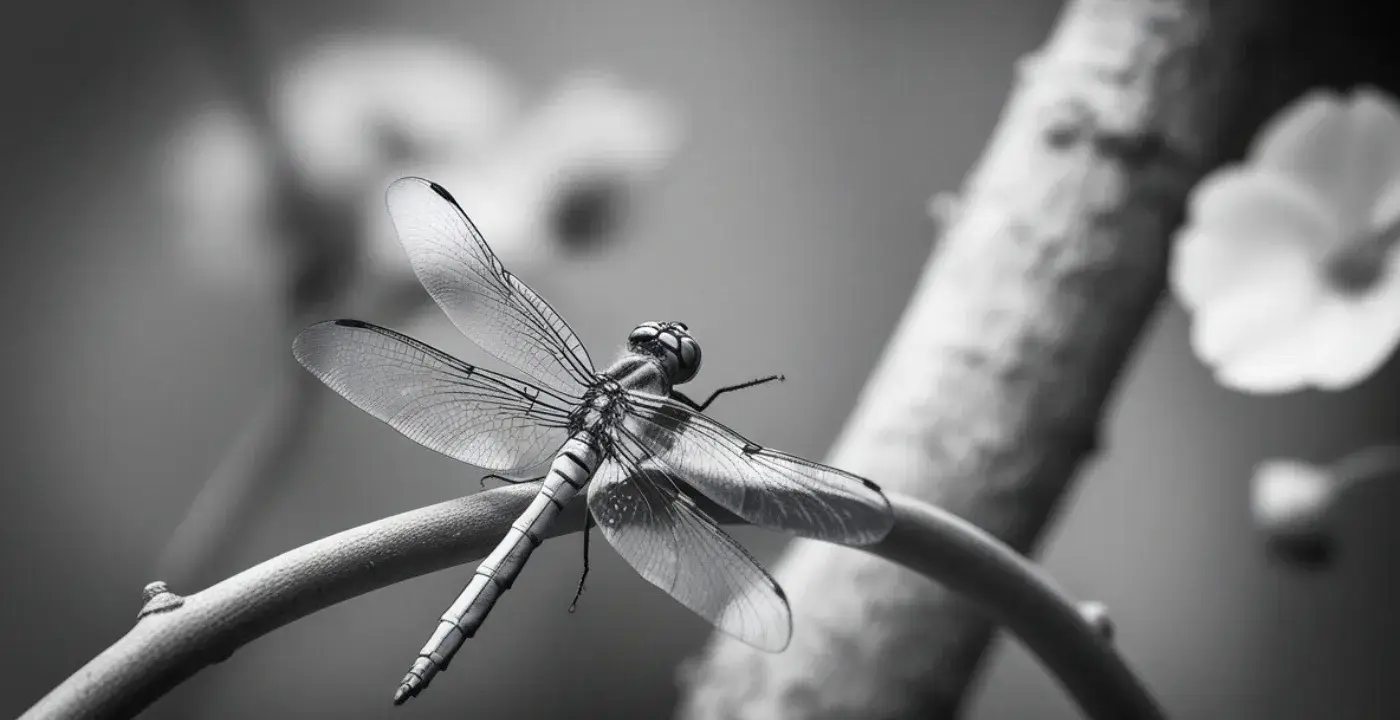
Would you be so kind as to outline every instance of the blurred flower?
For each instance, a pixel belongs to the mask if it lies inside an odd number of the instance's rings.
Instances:
[[[625,199],[639,184],[657,172],[678,148],[679,130],[675,117],[660,100],[626,88],[617,78],[592,71],[567,78],[553,98],[528,121],[514,139],[508,154],[514,165],[503,169],[524,198],[532,198],[549,222],[549,232],[566,240],[569,247],[587,244],[613,229],[616,214],[611,212],[611,198]]]
[[[449,164],[477,162],[496,147],[519,111],[513,88],[498,69],[460,46],[415,36],[389,37],[340,35],[315,46],[282,75],[273,99],[275,114],[296,159],[313,185],[332,193],[355,192],[368,183],[378,183],[386,167],[410,158],[430,158]]]
[[[1355,384],[1374,372],[1400,343],[1400,253],[1392,252],[1400,233],[1400,107],[1376,91],[1362,88],[1347,99],[1328,91],[1314,91],[1292,104],[1266,126],[1244,162],[1216,172],[1199,184],[1189,201],[1188,220],[1176,244],[1171,271],[1172,288],[1193,317],[1191,341],[1197,356],[1213,368],[1219,383],[1246,392],[1279,393],[1311,386],[1335,390]]]
[[[1263,533],[1272,552],[1286,562],[1303,568],[1316,569],[1329,565],[1335,554],[1334,521],[1339,503],[1354,489],[1375,480],[1400,479],[1400,446],[1372,446],[1350,453],[1324,468],[1298,460],[1279,459],[1262,462],[1256,469],[1252,486],[1252,510],[1256,528]]]
[[[165,197],[173,206],[170,216],[181,262],[203,283],[212,280],[225,287],[265,290],[279,285],[284,264],[277,255],[275,244],[265,232],[256,231],[250,224],[252,219],[266,216],[270,201],[270,164],[253,128],[243,115],[229,106],[215,105],[200,109],[174,134],[161,158]]]
[[[447,187],[464,206],[506,264],[520,267],[558,251],[590,248],[611,234],[628,196],[675,153],[679,134],[675,118],[659,99],[628,89],[611,76],[593,73],[572,77],[533,113],[521,116],[513,90],[492,66],[457,47],[422,39],[337,36],[308,52],[278,79],[272,102],[277,128],[321,213],[354,218],[347,233],[333,226],[330,253],[353,253],[374,297],[425,299],[383,210],[382,195],[389,182],[403,175],[421,175]],[[297,237],[296,229],[278,225],[280,208],[267,143],[234,109],[219,107],[195,117],[172,147],[168,176],[178,206],[176,230],[200,274],[243,286],[248,276],[277,278],[283,285],[304,280],[284,275],[314,273],[335,259],[322,247],[306,249],[295,245],[328,240]],[[297,258],[310,258],[311,266],[296,268]]]
[[[1337,483],[1326,469],[1299,461],[1278,459],[1264,462],[1256,468],[1252,488],[1252,509],[1256,528],[1262,532],[1271,551],[1286,562],[1300,567],[1313,568],[1324,566],[1330,562],[1333,548],[1329,518],[1336,493]]]
[[[400,165],[392,175],[419,175],[445,186],[458,200],[506,265],[534,263],[555,250],[587,250],[613,231],[626,200],[674,154],[679,140],[678,123],[660,100],[625,87],[615,77],[588,72],[571,77],[482,164],[456,164],[433,161]],[[375,241],[370,248],[379,255],[377,267],[400,266],[410,282],[415,283],[388,219],[378,203],[366,204]]]

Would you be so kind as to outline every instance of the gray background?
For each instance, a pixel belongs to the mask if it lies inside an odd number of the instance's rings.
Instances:
[[[570,261],[525,277],[560,309],[601,361],[641,319],[685,319],[706,348],[699,388],[785,371],[788,383],[728,398],[714,414],[762,443],[822,457],[877,358],[929,250],[931,227],[922,210],[930,193],[955,189],[983,146],[1011,84],[1013,61],[1042,41],[1058,8],[1030,0],[967,3],[663,3],[609,0],[590,3],[306,3],[258,6],[267,43],[278,53],[340,28],[386,27],[460,39],[506,67],[535,96],[576,65],[604,66],[679,103],[689,128],[689,147],[630,222],[626,244],[596,258]],[[0,230],[5,318],[0,546],[0,715],[18,713],[130,627],[154,556],[279,364],[291,362],[272,299],[209,298],[179,277],[159,196],[159,144],[185,113],[220,93],[160,3],[110,4],[51,0],[14,11],[0,27]],[[1306,577],[1267,564],[1247,521],[1247,478],[1256,460],[1278,454],[1325,460],[1363,443],[1394,440],[1400,427],[1395,366],[1347,393],[1250,399],[1217,388],[1188,351],[1186,316],[1169,302],[1141,349],[1113,409],[1105,453],[1079,485],[1044,553],[1047,566],[1069,590],[1112,607],[1122,649],[1176,717],[1301,719],[1396,717],[1397,596],[1384,580],[1397,543],[1384,526],[1400,496],[1379,487],[1346,516],[1342,565],[1330,576]],[[660,717],[675,703],[674,668],[707,637],[703,623],[642,581],[602,544],[578,614],[565,613],[580,563],[577,541],[549,543],[445,677],[394,717]],[[460,567],[355,599],[260,639],[158,703],[150,717],[389,717],[392,687],[470,571]],[[334,398],[311,444],[238,550],[234,569],[357,524],[475,489],[476,473],[419,447]],[[1022,650],[1003,643],[970,713],[973,718],[1075,717],[1064,695]],[[782,538],[753,531],[737,533],[765,561],[777,555]],[[466,343],[436,320],[413,332],[452,350]]]

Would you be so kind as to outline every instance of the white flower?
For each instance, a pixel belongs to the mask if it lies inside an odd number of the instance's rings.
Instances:
[[[1252,508],[1255,526],[1263,535],[1270,549],[1278,556],[1288,562],[1303,567],[1317,567],[1329,563],[1334,550],[1330,517],[1337,493],[1338,482],[1328,470],[1301,461],[1280,459],[1263,462],[1256,469],[1252,485]]]
[[[1252,510],[1256,528],[1262,532],[1273,552],[1286,561],[1299,566],[1315,568],[1328,564],[1336,553],[1335,522],[1339,507],[1354,490],[1377,482],[1394,482],[1400,478],[1400,446],[1378,445],[1355,450],[1324,467],[1297,460],[1279,459],[1263,462],[1256,468],[1252,488]]]
[[[435,181],[453,194],[507,266],[519,266],[538,261],[557,249],[587,244],[609,230],[606,217],[618,213],[628,194],[662,167],[679,146],[679,125],[673,113],[659,99],[624,86],[616,77],[593,72],[571,76],[483,162],[471,165],[436,161],[401,164],[393,175],[416,175]],[[372,250],[381,255],[381,262],[406,265],[387,217],[375,203],[367,220],[375,227]],[[587,220],[576,222],[567,218],[571,204],[595,203],[583,211],[600,214],[605,227],[590,227]]]
[[[1177,297],[1193,315],[1191,341],[1198,358],[1213,368],[1217,381],[1236,390],[1260,393],[1288,392],[1311,386],[1332,390],[1348,387],[1368,377],[1388,358],[1400,340],[1400,253],[1392,250],[1400,234],[1400,107],[1377,91],[1362,88],[1348,98],[1317,90],[1295,102],[1267,125],[1242,163],[1217,171],[1198,185],[1189,201],[1187,222],[1175,246],[1170,280]]]
[[[599,72],[583,72],[566,78],[550,101],[528,120],[512,141],[520,167],[535,166],[530,170],[552,170],[566,174],[613,173],[628,177],[638,177],[659,168],[676,149],[678,134],[675,117],[659,100],[626,87],[614,76]]]
[[[407,158],[433,158],[440,163],[476,163],[497,147],[518,113],[518,101],[511,85],[495,67],[458,45],[416,36],[395,37],[340,35],[317,44],[281,75],[272,104],[288,143],[312,185],[334,191],[357,191],[367,184],[379,184],[386,168]]]

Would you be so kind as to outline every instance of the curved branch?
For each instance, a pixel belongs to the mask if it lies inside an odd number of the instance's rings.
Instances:
[[[345,600],[400,581],[481,558],[493,548],[537,491],[535,483],[492,490],[396,515],[296,548],[188,597],[158,595],[150,600],[134,628],[30,708],[21,718],[126,718],[134,715],[204,667],[228,658],[237,648],[281,626]],[[967,595],[1014,632],[1050,668],[1091,718],[1162,718],[1155,703],[1115,651],[1081,615],[1076,605],[1027,561],[985,533],[946,512],[907,497],[890,494],[898,522],[886,540],[865,550],[917,571]],[[583,503],[572,503],[561,516],[550,536],[581,531],[585,510]],[[738,521],[712,507],[706,507],[724,522]]]

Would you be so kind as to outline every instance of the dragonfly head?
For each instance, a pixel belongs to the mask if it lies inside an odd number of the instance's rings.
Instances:
[[[701,364],[701,348],[690,334],[686,325],[679,322],[646,322],[636,327],[628,337],[628,347],[630,351],[654,356],[661,360],[670,375],[672,384],[682,384],[696,377]]]

